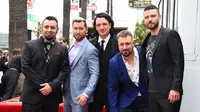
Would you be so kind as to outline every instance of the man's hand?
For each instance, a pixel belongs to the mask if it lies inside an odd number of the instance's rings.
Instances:
[[[180,98],[180,93],[177,91],[173,90],[172,89],[169,93],[168,99],[170,103],[173,103],[179,100]]]
[[[86,105],[88,98],[82,94],[78,96],[75,98],[80,100],[77,102],[77,105],[82,106]]]
[[[45,96],[49,95],[52,91],[52,90],[51,86],[47,83],[42,83],[44,84],[40,84],[40,86],[44,87],[40,89],[40,92]]]

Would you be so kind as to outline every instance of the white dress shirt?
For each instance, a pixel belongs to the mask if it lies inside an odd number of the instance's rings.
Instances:
[[[127,64],[129,63],[125,61],[123,57],[122,55],[122,57],[124,61],[125,65],[127,69],[127,71],[132,82],[134,82],[138,87],[139,81],[139,57],[137,49],[135,47],[133,48],[134,54],[134,64],[133,65]]]
[[[102,40],[106,41],[102,44],[104,44],[104,48],[103,49],[105,50],[110,38],[110,34],[104,39],[103,39],[99,36],[98,40],[98,44],[99,42],[101,47],[101,42]]]

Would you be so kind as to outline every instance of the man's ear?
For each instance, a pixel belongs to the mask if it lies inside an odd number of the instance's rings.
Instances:
[[[58,27],[56,33],[58,33],[59,28]]]

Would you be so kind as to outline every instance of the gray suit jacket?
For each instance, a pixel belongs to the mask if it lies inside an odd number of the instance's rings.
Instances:
[[[99,79],[99,59],[98,50],[87,40],[83,45],[79,51],[77,55],[73,61],[70,66],[71,68],[70,74],[67,79],[65,87],[66,87],[65,92],[68,93],[64,95],[69,95],[69,93],[71,97],[73,102],[76,103],[77,103],[79,99],[76,99],[76,97],[83,93],[87,95],[89,97],[88,102],[92,102],[93,100],[93,93],[96,87],[98,79]],[[66,90],[70,90],[70,94],[68,91]]]

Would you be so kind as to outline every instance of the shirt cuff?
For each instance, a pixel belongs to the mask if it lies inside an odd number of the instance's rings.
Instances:
[[[90,97],[86,94],[84,92],[83,95],[87,97],[88,98]]]

